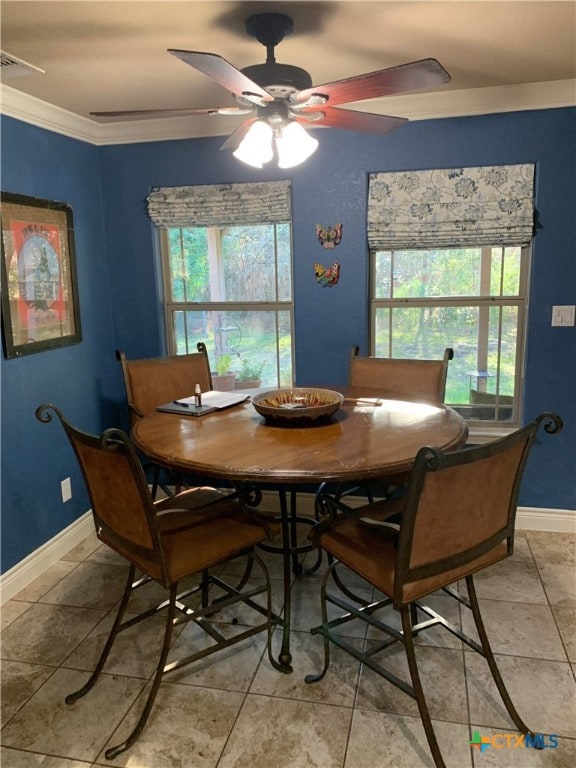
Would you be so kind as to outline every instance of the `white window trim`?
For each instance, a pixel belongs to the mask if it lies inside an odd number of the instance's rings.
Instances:
[[[519,281],[519,293],[514,296],[499,296],[495,298],[491,296],[440,297],[389,299],[375,298],[376,272],[375,252],[391,249],[373,249],[369,251],[370,267],[370,355],[376,355],[375,326],[377,309],[388,308],[428,306],[469,306],[473,304],[485,305],[486,309],[492,306],[518,306],[517,349],[517,355],[522,361],[521,365],[517,366],[514,386],[516,395],[514,409],[515,419],[505,426],[499,421],[486,422],[476,419],[467,419],[471,438],[468,442],[486,443],[511,433],[523,423],[523,398],[526,343],[526,334],[528,323],[529,295],[528,297],[530,271],[532,254],[531,245],[522,246]],[[484,252],[492,247],[504,247],[497,245],[482,248],[482,261],[484,261]],[[392,249],[392,260],[395,253]]]
[[[261,311],[289,312],[291,329],[292,385],[295,379],[295,332],[294,303],[293,288],[291,300],[283,300],[255,302],[177,302],[172,300],[171,291],[169,301],[167,295],[171,285],[169,266],[169,240],[167,228],[162,228],[158,230],[159,237],[161,270],[163,283],[162,299],[164,307],[164,334],[169,355],[177,355],[173,330],[173,313],[180,311],[208,312]],[[216,230],[214,238],[209,240],[210,280],[218,279],[218,270],[213,270],[213,265],[219,265],[221,258],[221,233],[222,227],[209,227]],[[280,371],[280,350],[277,346],[275,365],[278,372]],[[292,273],[294,267],[292,249]],[[217,295],[221,295],[219,285]],[[278,284],[275,288],[278,294]],[[293,234],[291,226],[291,239]],[[174,227],[181,229],[186,227]]]

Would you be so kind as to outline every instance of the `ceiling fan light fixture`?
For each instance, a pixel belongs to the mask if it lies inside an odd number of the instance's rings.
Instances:
[[[297,121],[290,121],[283,129],[280,135],[276,137],[276,144],[278,155],[278,166],[281,168],[289,168],[297,166],[303,162],[314,153],[318,146],[318,141],[310,136],[302,126]]]
[[[270,125],[266,121],[257,120],[250,127],[243,140],[233,154],[240,161],[257,168],[262,168],[264,164],[272,160],[273,156],[272,142],[273,136],[273,131]]]

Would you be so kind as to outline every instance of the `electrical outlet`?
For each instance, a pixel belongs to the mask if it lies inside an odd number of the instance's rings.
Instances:
[[[61,488],[62,502],[64,503],[70,500],[72,497],[71,481],[69,477],[61,481]]]

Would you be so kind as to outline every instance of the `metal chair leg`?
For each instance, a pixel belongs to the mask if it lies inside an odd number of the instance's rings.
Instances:
[[[156,500],[158,491],[160,489],[168,496],[175,495],[166,484],[161,482],[161,473],[162,469],[160,465],[154,463],[153,467],[153,471],[151,487],[151,495],[153,500]]]
[[[151,491],[152,499],[155,500],[157,493],[159,484],[160,472],[160,465],[154,465],[152,483],[152,487]]]
[[[417,625],[418,621],[417,604],[412,602],[410,605],[410,613],[411,623],[413,627]],[[412,633],[414,637],[418,634],[417,630]]]
[[[267,606],[267,613],[268,617],[273,617],[272,602],[272,594],[270,577],[269,572],[262,559],[254,552],[249,559],[249,564],[245,575],[247,581],[249,573],[252,569],[253,562],[256,561],[259,565],[261,570],[265,577],[266,584]],[[267,652],[268,658],[273,668],[279,671],[286,672],[286,668],[274,658],[272,651],[272,641],[274,625],[273,621],[269,619],[267,629]],[[239,587],[235,588],[239,591]]]
[[[110,748],[105,751],[105,756],[107,760],[111,760],[132,746],[140,734],[145,726],[159,689],[170,647],[176,607],[177,585],[173,585],[170,589],[170,593],[168,609],[166,619],[164,638],[159,661],[155,673],[151,689],[139,719],[134,729],[124,742]]]
[[[253,569],[254,555],[250,555],[247,559],[246,567],[244,572],[235,588],[237,591],[241,591],[244,587],[248,581]]]
[[[353,593],[343,582],[336,567],[332,571],[332,579],[342,593],[351,600],[361,605],[367,605],[369,601]],[[335,562],[335,558],[331,554],[327,552],[327,556],[328,564],[330,565]]]
[[[118,633],[127,606],[131,595],[135,572],[135,566],[131,564],[129,570],[122,598],[111,630],[103,650],[92,674],[84,686],[77,691],[66,696],[65,701],[66,704],[71,704],[86,694],[93,686],[97,680],[105,664]]]
[[[513,703],[499,671],[485,628],[481,614],[476,594],[473,575],[466,577],[466,582],[471,609],[482,648],[484,656],[489,666],[492,676],[505,706],[511,718],[521,733],[535,735],[528,727],[519,715]]]
[[[321,633],[323,637],[324,651],[324,664],[322,670],[317,674],[309,674],[304,677],[307,684],[318,682],[323,678],[328,670],[330,663],[330,643],[328,631],[325,627],[328,621],[327,603],[326,594],[327,584],[331,573],[338,563],[334,562],[327,570],[322,582],[321,589],[321,608],[322,622]]]
[[[414,694],[418,707],[428,743],[433,757],[436,768],[446,768],[435,735],[421,682],[416,659],[413,638],[412,625],[411,606],[404,606],[400,609],[401,615],[404,638],[404,642]]]

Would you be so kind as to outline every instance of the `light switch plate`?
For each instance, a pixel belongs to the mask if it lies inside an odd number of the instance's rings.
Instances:
[[[575,305],[557,305],[552,307],[552,326],[562,326],[566,327],[575,325],[575,319],[576,309]]]
[[[68,477],[61,481],[61,486],[62,502],[64,503],[68,501],[72,498],[71,481],[69,477]]]

